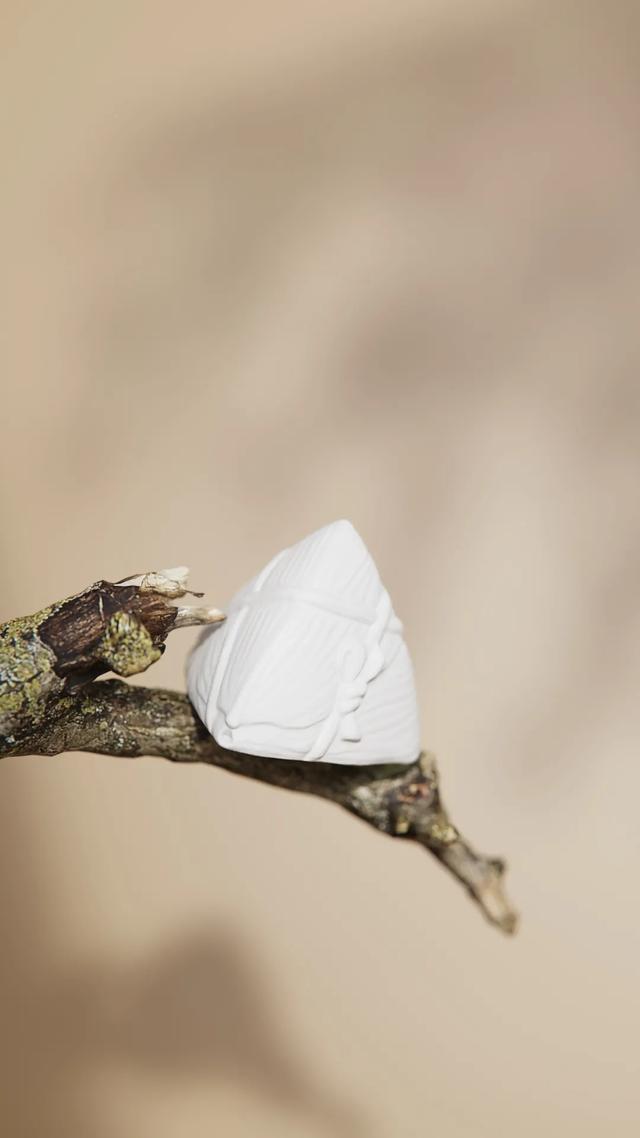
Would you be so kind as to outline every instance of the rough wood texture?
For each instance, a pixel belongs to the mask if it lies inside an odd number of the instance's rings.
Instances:
[[[100,581],[79,593],[28,616],[12,620],[0,626],[0,754],[20,745],[55,707],[55,701],[67,692],[79,689],[106,671],[127,677],[144,671],[162,655],[166,636],[173,628],[213,623],[225,618],[217,609],[177,607],[169,602],[187,595],[187,569],[181,568],[139,575],[116,583]]]
[[[515,930],[517,919],[503,889],[504,862],[477,853],[457,831],[441,803],[437,766],[432,755],[424,754],[411,766],[352,767],[247,756],[220,748],[200,722],[185,694],[127,685],[119,681],[94,682],[95,676],[109,670],[125,676],[145,670],[161,653],[165,637],[172,628],[222,619],[217,609],[176,609],[168,600],[186,594],[186,572],[177,580],[174,574],[147,574],[116,585],[101,581],[80,594],[31,616],[0,626],[0,755],[54,755],[70,750],[126,757],[157,756],[177,762],[203,762],[285,789],[317,795],[345,808],[384,834],[415,842],[429,851],[463,884],[490,922],[509,934]]]

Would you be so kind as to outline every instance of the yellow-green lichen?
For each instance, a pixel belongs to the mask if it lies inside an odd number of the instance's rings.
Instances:
[[[64,683],[54,671],[55,659],[53,652],[39,639],[38,630],[43,621],[50,615],[52,607],[31,615],[10,621],[0,627],[0,736],[8,737],[20,730],[21,724],[28,721],[32,726],[42,718],[47,700],[52,693],[61,689]]]
[[[430,821],[428,827],[428,836],[434,842],[440,845],[449,845],[456,841],[459,835],[455,827],[444,817],[437,817]]]
[[[161,657],[161,650],[155,646],[147,629],[135,616],[124,611],[117,611],[109,620],[99,647],[99,657],[118,675],[125,677],[142,672]]]

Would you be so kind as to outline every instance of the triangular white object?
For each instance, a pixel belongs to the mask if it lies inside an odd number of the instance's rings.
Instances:
[[[277,555],[231,602],[225,624],[206,631],[190,656],[187,672],[188,692],[198,714],[220,746],[253,755],[344,764],[410,763],[420,752],[418,713],[411,662],[401,629],[371,556],[353,526],[344,519],[327,526]]]

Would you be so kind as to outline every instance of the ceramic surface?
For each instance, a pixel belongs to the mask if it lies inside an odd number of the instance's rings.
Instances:
[[[362,765],[387,762],[407,763],[416,759],[421,746],[412,666],[399,621],[370,554],[353,526],[344,519],[327,526],[277,555],[231,602],[225,624],[205,632],[190,656],[187,672],[188,692],[197,712],[220,745],[246,753],[290,759]]]

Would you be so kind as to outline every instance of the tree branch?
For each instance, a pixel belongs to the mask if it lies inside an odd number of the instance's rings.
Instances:
[[[222,619],[217,610],[174,608],[166,598],[185,595],[185,576],[176,589],[167,575],[149,574],[126,581],[126,587],[101,582],[58,606],[0,627],[0,755],[54,755],[67,751],[83,751],[123,757],[156,756],[176,762],[202,762],[287,790],[317,795],[339,805],[386,835],[414,842],[428,850],[462,883],[489,921],[508,934],[515,931],[517,918],[506,897],[503,886],[504,862],[477,853],[453,826],[442,804],[435,758],[425,752],[413,765],[354,767],[249,756],[221,748],[201,724],[185,694],[128,685],[115,680],[94,682],[95,675],[110,669],[125,674],[143,670],[159,655],[167,632],[179,625]],[[51,613],[58,616],[57,633],[51,636]]]

